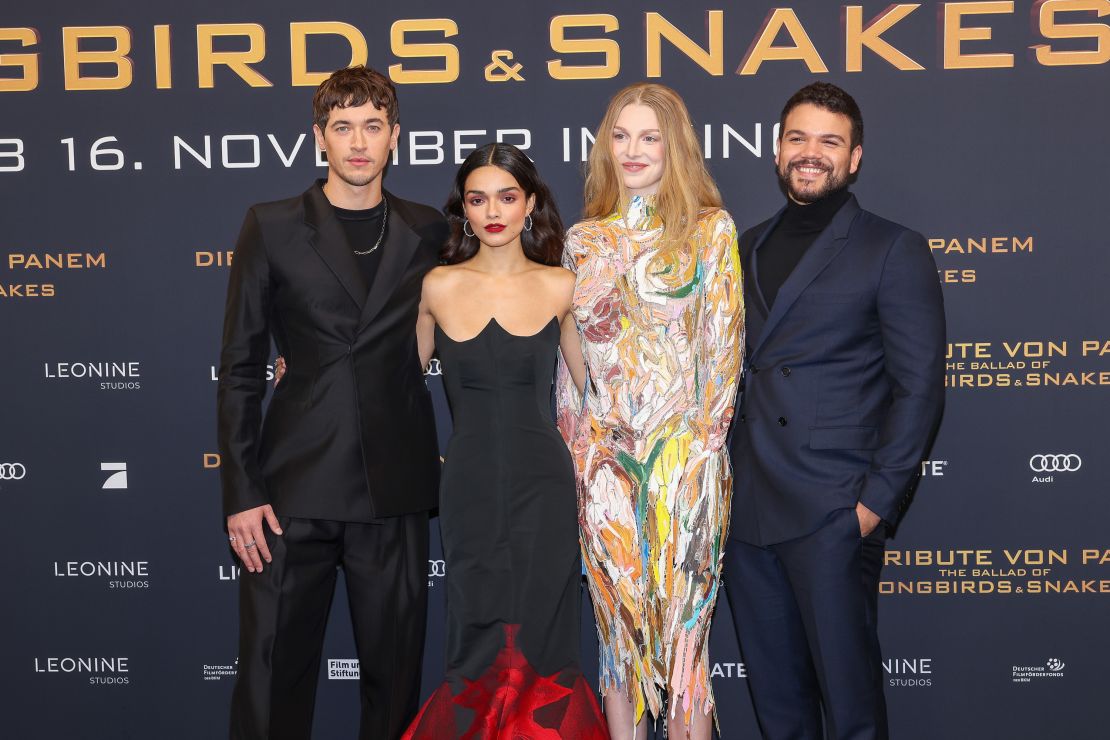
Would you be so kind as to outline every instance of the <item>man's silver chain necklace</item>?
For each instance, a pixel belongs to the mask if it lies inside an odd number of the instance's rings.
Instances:
[[[353,253],[357,255],[364,256],[373,253],[382,244],[386,230],[388,214],[388,200],[383,197],[383,201],[384,207],[382,219],[382,227],[378,239],[370,249],[361,251],[357,250],[353,250]]]

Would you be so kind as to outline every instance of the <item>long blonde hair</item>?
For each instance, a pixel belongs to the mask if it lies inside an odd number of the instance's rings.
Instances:
[[[618,163],[612,153],[611,137],[617,119],[624,108],[631,104],[642,104],[652,108],[658,120],[666,155],[662,177],[656,198],[656,212],[664,224],[665,246],[682,246],[690,239],[702,210],[720,208],[722,204],[719,190],[706,169],[700,144],[687,109],[682,99],[672,88],[656,83],[642,82],[625,87],[614,95],[599,126],[589,158],[585,190],[585,218],[600,219],[623,210],[629,198]]]

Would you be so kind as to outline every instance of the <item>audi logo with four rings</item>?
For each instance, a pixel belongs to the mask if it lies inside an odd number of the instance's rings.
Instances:
[[[1031,457],[1029,461],[1030,469],[1035,472],[1075,472],[1081,468],[1082,461],[1078,454],[1039,454]]]
[[[26,469],[24,465],[20,463],[0,463],[0,480],[20,480],[24,478],[26,474]]]
[[[431,560],[428,561],[429,565],[429,577],[444,577],[446,574],[446,565],[444,560]]]

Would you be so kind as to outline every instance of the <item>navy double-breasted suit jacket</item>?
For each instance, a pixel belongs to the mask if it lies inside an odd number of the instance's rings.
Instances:
[[[810,247],[780,289],[772,308],[768,308],[759,289],[759,251],[782,216],[782,212],[744,233],[739,242],[747,310],[747,352],[729,449],[735,470],[730,537],[756,545],[768,545],[806,535],[818,529],[832,511],[862,504],[893,524],[918,477],[920,463],[940,419],[944,400],[945,322],[941,289],[931,251],[922,235],[863,210],[852,195]]]

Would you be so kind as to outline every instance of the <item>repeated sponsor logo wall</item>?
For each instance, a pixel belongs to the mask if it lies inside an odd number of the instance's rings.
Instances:
[[[866,122],[863,169],[854,189],[863,206],[926,236],[945,295],[948,329],[945,419],[905,519],[890,541],[878,594],[892,735],[903,740],[972,737],[1099,737],[1103,655],[1110,653],[1110,555],[1106,412],[1110,382],[1109,210],[1103,175],[1110,157],[1096,141],[1110,113],[1105,87],[1110,54],[1110,0],[829,4],[815,0],[698,5],[670,0],[635,8],[612,3],[487,3],[480,10],[438,0],[407,7],[317,3],[311,20],[287,0],[235,12],[208,0],[190,5],[92,8],[66,0],[48,9],[28,3],[7,8],[0,32],[0,98],[13,113],[0,122],[0,183],[6,215],[0,269],[3,417],[0,427],[0,496],[10,523],[12,608],[0,615],[5,657],[25,675],[9,689],[11,737],[86,737],[88,727],[104,727],[104,737],[208,738],[226,736],[227,705],[237,668],[236,596],[241,575],[222,530],[215,431],[215,397],[224,295],[236,237],[248,205],[297,194],[327,171],[310,134],[312,89],[330,69],[363,60],[387,72],[399,87],[402,133],[385,184],[400,196],[441,207],[458,162],[490,139],[517,144],[535,160],[569,226],[581,212],[582,172],[608,97],[623,84],[650,78],[674,86],[688,102],[706,161],[741,229],[763,221],[783,205],[772,168],[782,104],[793,90],[815,79],[837,82],[857,96]],[[342,594],[332,609],[320,677],[316,737],[353,737],[358,663]],[[722,598],[710,648],[723,738],[756,737],[744,666]],[[442,678],[447,569],[433,523],[425,694]],[[440,363],[426,367],[442,445],[451,431]],[[584,666],[597,666],[589,606],[582,621]]]

